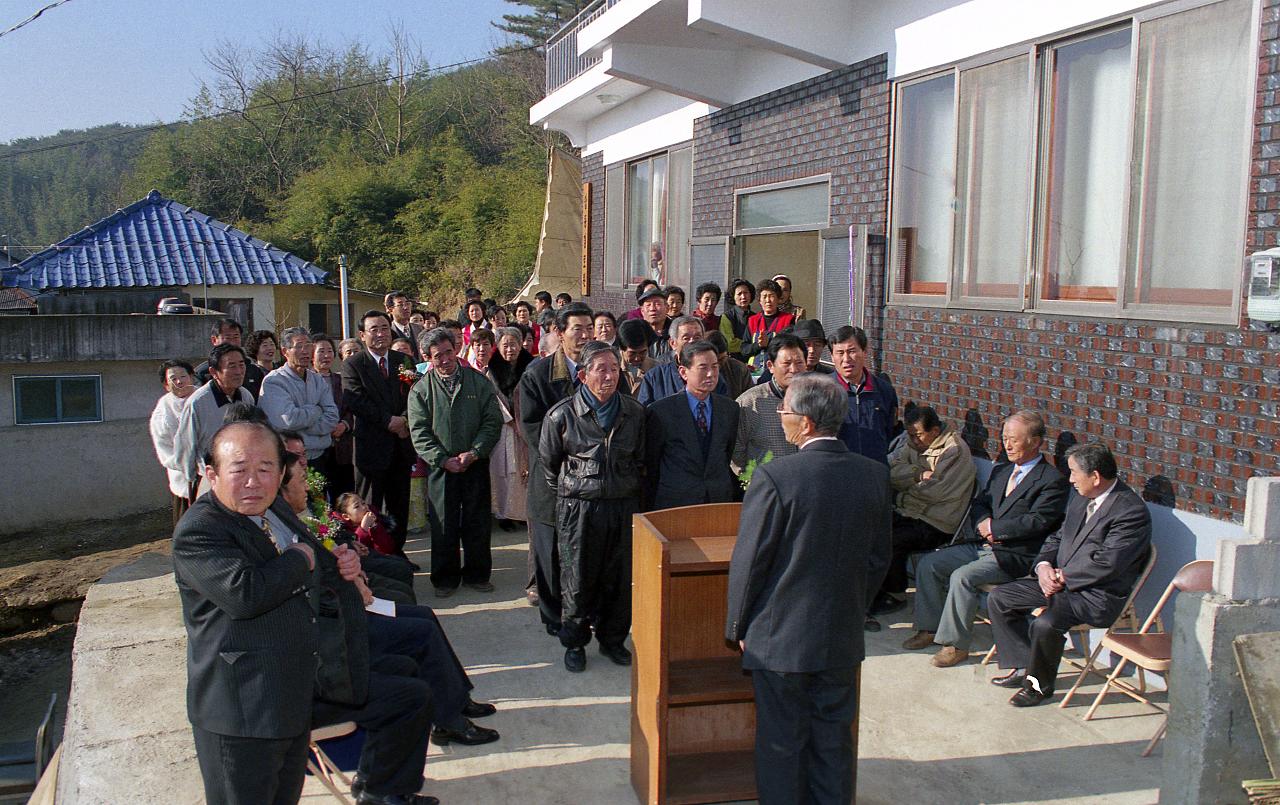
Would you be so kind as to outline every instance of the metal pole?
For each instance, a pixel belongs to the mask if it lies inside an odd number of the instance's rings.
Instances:
[[[340,302],[340,315],[343,341],[350,337],[350,324],[348,310],[347,264],[345,255],[339,255],[339,280]]]
[[[204,308],[208,310],[208,256],[204,241],[201,241],[202,273],[202,277],[204,296]]]

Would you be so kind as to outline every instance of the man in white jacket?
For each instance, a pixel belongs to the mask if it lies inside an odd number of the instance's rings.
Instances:
[[[191,503],[208,487],[201,488],[205,456],[211,445],[214,434],[224,424],[225,408],[237,402],[250,406],[256,405],[254,395],[242,386],[248,362],[243,349],[237,345],[224,343],[214,347],[210,354],[208,365],[211,381],[195,391],[182,408],[174,442],[174,462],[183,475],[188,488],[188,498]]]
[[[172,496],[173,522],[175,526],[188,507],[188,490],[185,476],[175,458],[175,441],[181,412],[187,400],[195,391],[193,367],[187,362],[174,359],[163,362],[160,369],[160,376],[166,393],[159,398],[150,418],[150,433],[158,460],[167,472],[169,489]]]
[[[281,344],[286,360],[285,365],[268,373],[262,384],[259,406],[267,416],[272,426],[281,431],[293,431],[301,434],[309,462],[319,458],[332,443],[331,434],[340,419],[329,382],[311,369],[313,352],[310,334],[304,327],[285,329],[281,336]]]

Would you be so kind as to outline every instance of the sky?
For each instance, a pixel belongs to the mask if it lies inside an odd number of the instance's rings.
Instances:
[[[73,0],[50,10],[29,25],[0,38],[0,143],[114,122],[148,124],[178,120],[203,80],[212,80],[203,56],[227,40],[247,49],[256,49],[279,33],[304,35],[337,48],[358,40],[381,52],[391,26],[398,23],[414,38],[432,67],[485,55],[506,36],[489,24],[505,13],[521,13],[521,7],[499,0],[207,0]],[[1,0],[0,30],[5,30],[47,4],[50,0]]]

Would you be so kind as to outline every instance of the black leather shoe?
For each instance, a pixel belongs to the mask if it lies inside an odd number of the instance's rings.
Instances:
[[[358,800],[365,789],[365,781],[362,775],[357,773],[352,779],[351,790],[352,796]]]
[[[864,622],[864,631],[869,632],[877,632],[881,631],[882,626],[875,618],[870,615],[867,615]]]
[[[1032,707],[1041,704],[1047,700],[1053,695],[1052,691],[1048,692],[1041,692],[1037,690],[1029,684],[1027,684],[1015,693],[1009,701],[1012,706],[1019,707]]]
[[[624,666],[630,666],[632,663],[632,653],[622,645],[610,645],[600,644],[600,653],[617,665]]]
[[[883,615],[896,611],[905,607],[907,603],[905,599],[900,600],[885,592],[880,592],[876,597],[868,610],[868,614],[875,616]]]
[[[364,792],[356,799],[357,805],[439,805],[439,799],[432,796],[417,794],[404,794],[378,795]]]
[[[462,710],[462,716],[470,719],[486,717],[496,713],[496,706],[491,703],[485,702],[477,702],[473,700],[469,700]]]
[[[436,598],[447,598],[453,596],[458,590],[458,586],[450,587],[436,586],[434,589],[434,594]]]
[[[499,740],[500,735],[497,731],[479,726],[466,719],[466,729],[461,731],[440,727],[433,728],[430,737],[431,742],[438,746],[443,746],[453,743],[457,743],[470,746],[485,744]]]
[[[991,684],[999,687],[1010,688],[1022,688],[1026,679],[1026,670],[1016,669],[1008,674],[990,679]]]
[[[545,629],[548,635],[554,637],[558,637],[560,632],[560,626],[556,624],[544,624]]]
[[[564,665],[567,670],[574,673],[579,673],[584,671],[586,667],[586,658],[585,651],[582,647],[573,648],[567,649],[564,658]]]

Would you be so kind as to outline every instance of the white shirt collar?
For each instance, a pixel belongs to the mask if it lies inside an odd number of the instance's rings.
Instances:
[[[1115,479],[1107,490],[1097,497],[1092,499],[1094,504],[1093,511],[1095,515],[1103,503],[1110,494],[1115,490],[1118,485],[1118,479]]]
[[[799,448],[801,451],[810,445],[820,441],[838,441],[838,438],[834,436],[820,436],[818,437],[813,437],[804,442]]]

